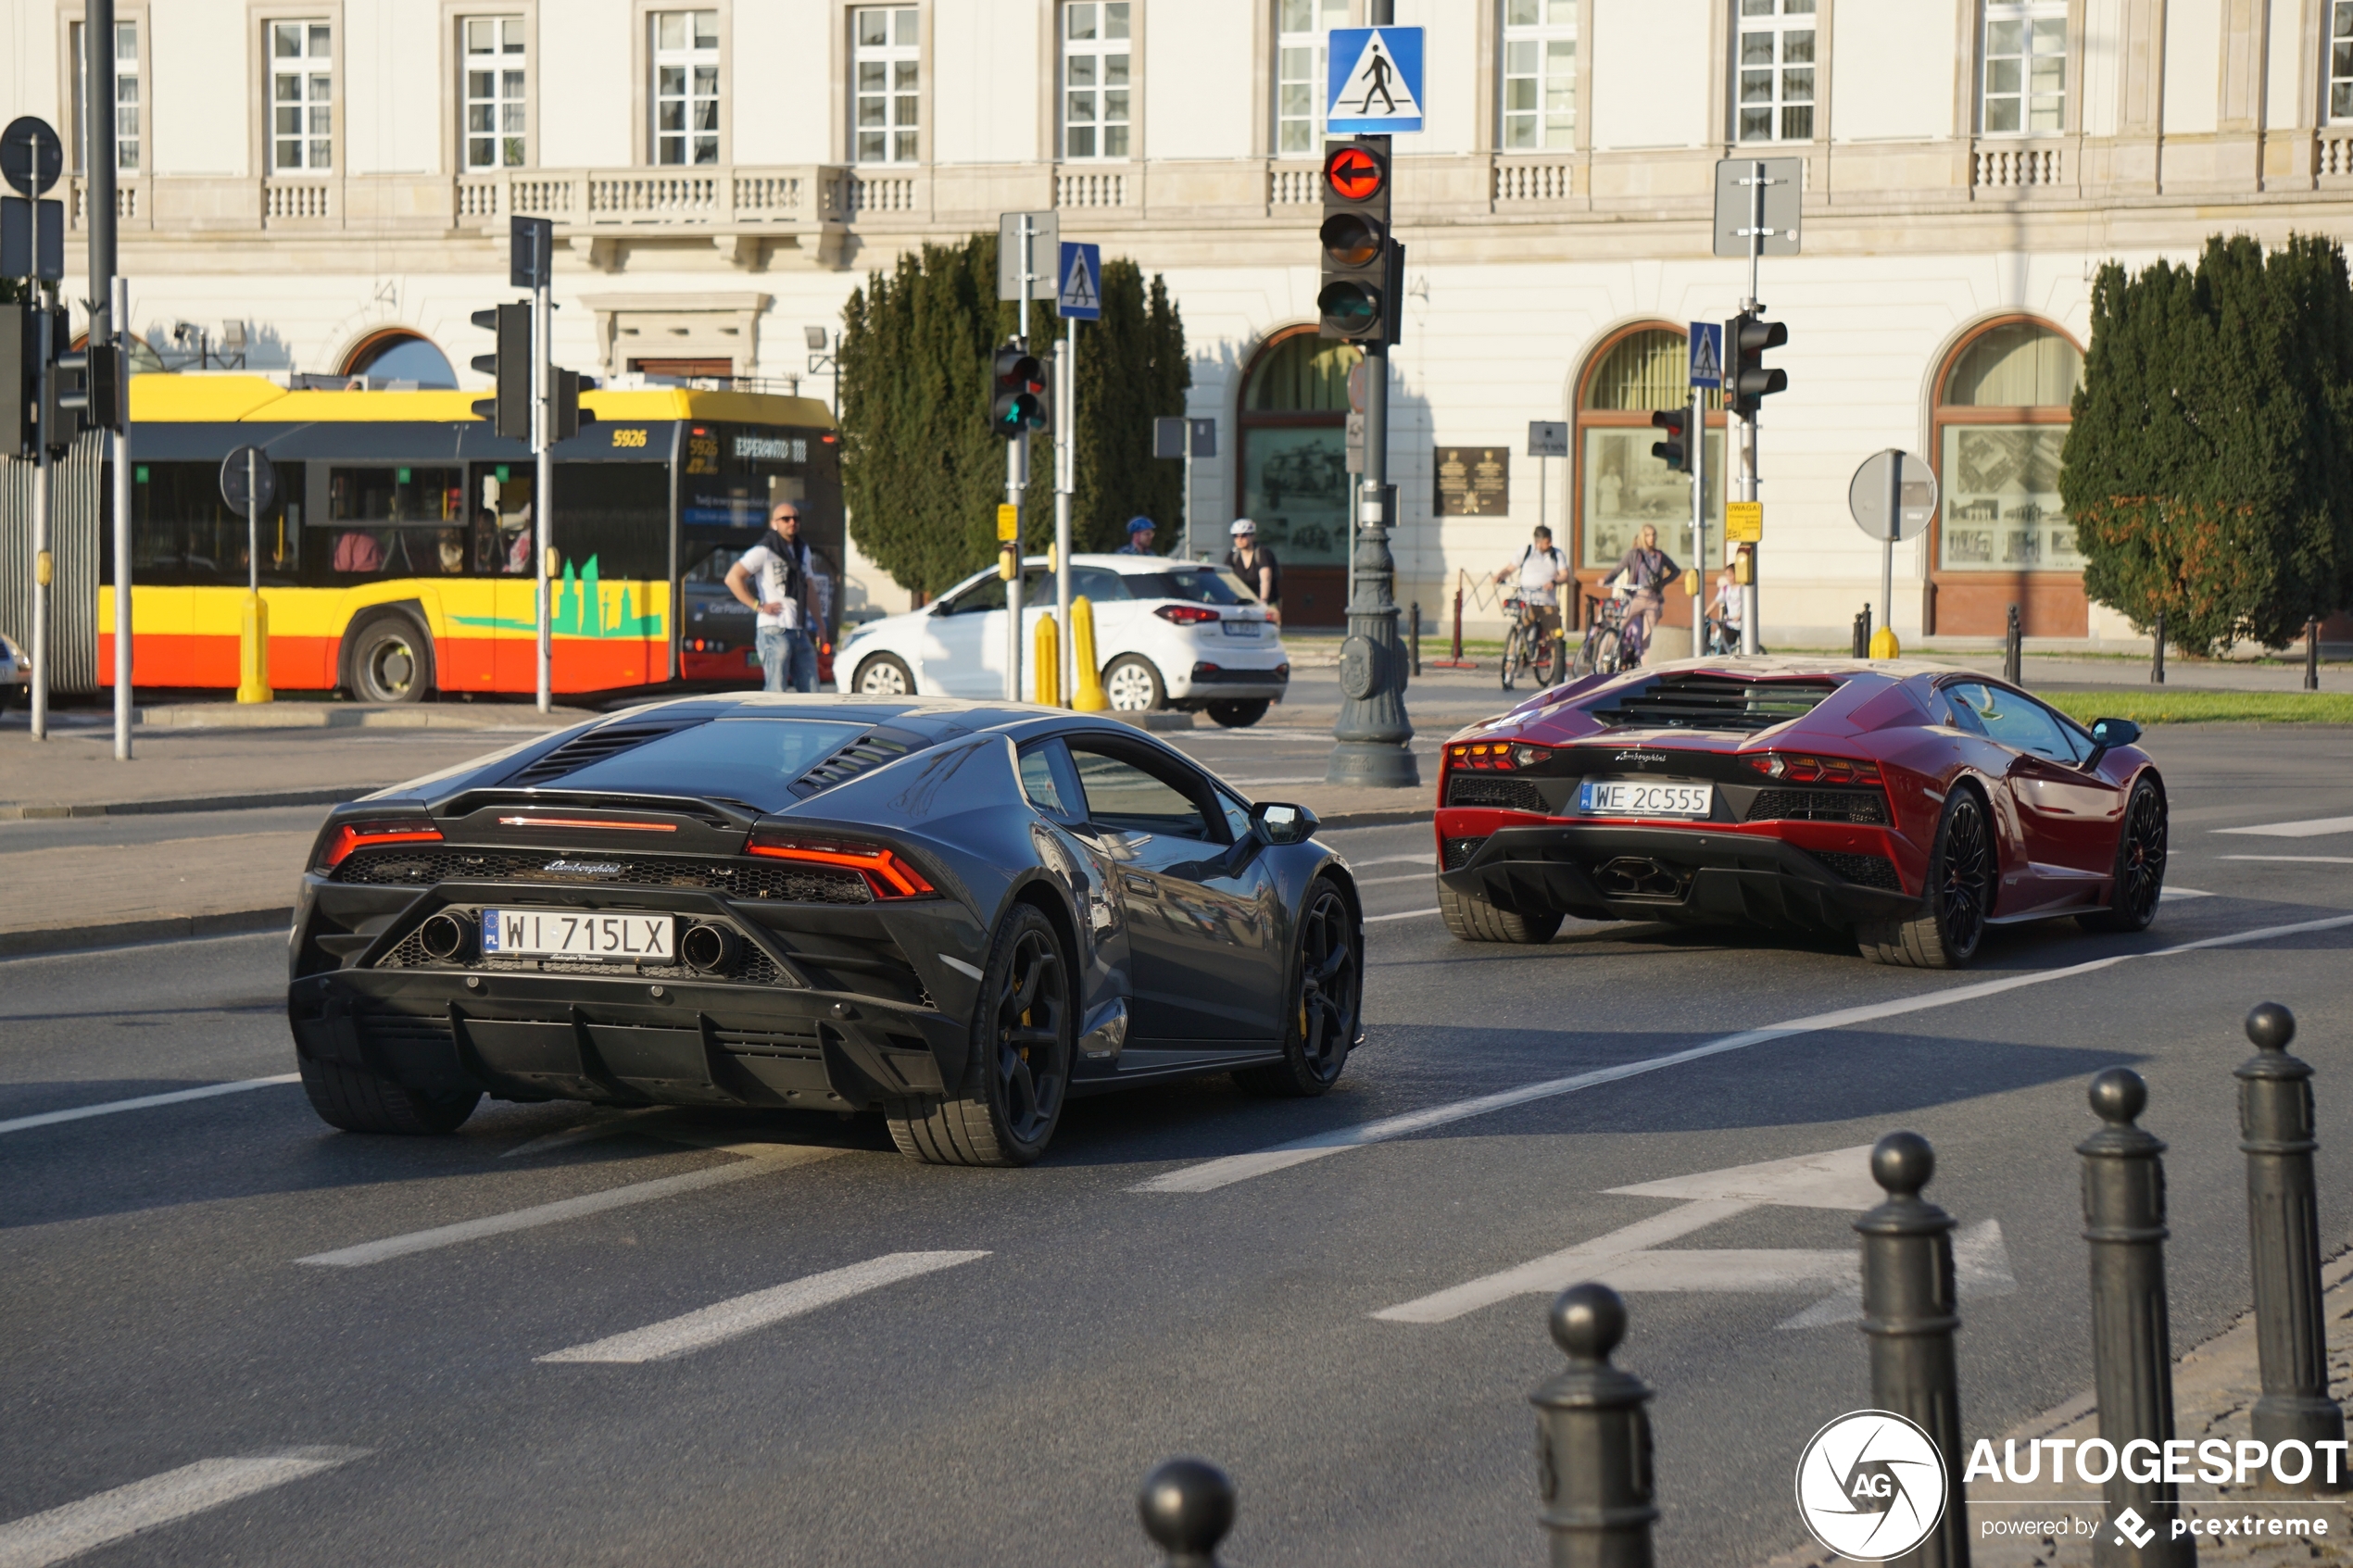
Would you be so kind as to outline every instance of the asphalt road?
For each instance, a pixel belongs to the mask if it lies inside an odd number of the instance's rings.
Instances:
[[[1457,946],[1430,911],[1427,827],[1337,834],[1368,889],[1371,1037],[1333,1095],[1307,1104],[1250,1101],[1221,1082],[1075,1103],[1048,1161],[1024,1173],[935,1171],[902,1160],[866,1121],[488,1105],[453,1139],[404,1142],[333,1134],[282,1084],[27,1126],[25,1117],[289,1073],[280,939],[239,936],[0,964],[0,1562],[27,1562],[28,1516],[104,1499],[44,1523],[69,1547],[126,1519],[184,1515],[75,1559],[110,1563],[1144,1563],[1134,1486],[1159,1458],[1196,1451],[1226,1464],[1242,1487],[1238,1563],[1538,1562],[1529,1390],[1561,1364],[1543,1332],[1546,1270],[1488,1288],[1475,1284],[1655,1218],[1665,1288],[1636,1292],[1625,1361],[1655,1385],[1665,1562],[1755,1563],[1801,1538],[1788,1480],[1806,1436],[1868,1399],[1865,1351],[1832,1287],[1761,1286],[1737,1249],[1851,1250],[1851,1211],[1777,1203],[1672,1218],[1688,1199],[1608,1190],[1859,1146],[1906,1125],[1935,1142],[1941,1200],[1976,1246],[1960,1344],[1967,1430],[1992,1434],[2089,1386],[2075,1156],[2090,1074],[2125,1061],[2150,1078],[2149,1126],[2170,1140],[2175,1348],[2215,1332],[2246,1305],[2244,1210],[2230,1069],[2249,1053],[2238,1020],[2265,997],[2295,1007],[2319,1081],[2322,1227],[2333,1250],[2353,1235],[2353,830],[2280,837],[2218,830],[2353,816],[2353,733],[2235,726],[2157,732],[2174,799],[2173,897],[2141,937],[2091,936],[2068,924],[1994,935],[1977,971],[1956,977],[1876,968],[1832,945],[1574,923],[1543,950]],[[1189,741],[1237,780],[1287,778],[1319,743],[1268,732]],[[1531,1098],[1386,1137],[1380,1121],[1517,1089]],[[1318,1157],[1233,1158],[1368,1123],[1376,1135]],[[691,1313],[750,1295],[774,1320],[729,1336]],[[1577,1078],[1714,1044],[1718,1052],[1576,1088]],[[888,1257],[894,1262],[784,1301],[765,1292]],[[599,1194],[645,1199],[533,1216],[534,1207]]]

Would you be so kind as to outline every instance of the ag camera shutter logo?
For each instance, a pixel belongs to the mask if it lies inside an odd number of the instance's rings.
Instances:
[[[1795,1491],[1800,1512],[1815,1539],[1833,1552],[1857,1562],[1881,1562],[1910,1552],[1933,1532],[1941,1519],[1947,1495],[1944,1459],[1923,1429],[1898,1414],[1881,1411],[1858,1411],[1838,1417],[1820,1429],[1807,1444],[1797,1467]]]

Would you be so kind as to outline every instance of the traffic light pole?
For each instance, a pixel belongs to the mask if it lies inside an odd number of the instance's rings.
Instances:
[[[118,420],[110,436],[113,576],[114,580],[115,758],[123,760],[132,759],[133,684],[132,583],[132,560],[131,499],[132,476],[129,465],[128,417]],[[124,383],[120,389],[127,412],[129,290],[127,279],[118,275],[111,277],[109,322],[118,344],[123,347]]]
[[[1020,512],[1029,471],[1031,434],[1026,425],[1008,444],[1007,503],[1015,509],[1014,536],[1011,545],[1011,572],[1005,583],[1008,615],[1005,688],[1006,700],[1016,703],[1022,701],[1024,638],[1022,589],[1024,558]],[[1035,278],[1033,260],[1033,221],[1026,212],[1018,220],[1020,287],[1016,345],[1026,353],[1030,298]]]
[[[1075,696],[1075,639],[1071,632],[1072,571],[1072,511],[1075,490],[1075,387],[1076,318],[1065,318],[1063,340],[1057,345],[1053,370],[1056,466],[1054,548],[1057,643],[1059,668],[1055,687],[1063,707],[1070,707]]]
[[[533,300],[532,421],[535,465],[535,508],[536,526],[536,708],[542,713],[551,711],[553,547],[552,519],[554,409],[551,334],[551,284],[543,281],[535,287]]]
[[[30,698],[30,733],[34,739],[46,739],[51,662],[50,609],[54,571],[51,549],[53,473],[50,415],[55,399],[50,389],[56,374],[55,316],[57,288],[54,281],[42,281],[37,291],[38,318],[39,388],[33,480],[33,534],[34,566],[31,641],[32,668]]]
[[[1748,230],[1750,286],[1741,307],[1743,315],[1754,315],[1763,308],[1757,299],[1759,263],[1764,237],[1767,178],[1763,161],[1753,162],[1750,180],[1751,219]],[[1760,651],[1759,540],[1748,544],[1749,569],[1745,584],[1742,584],[1743,607],[1742,656],[1755,657]],[[1757,445],[1757,408],[1741,416],[1738,466],[1739,499],[1745,502],[1758,501]],[[1727,370],[1741,359],[1738,351],[1728,345]]]
[[[1710,585],[1713,574],[1706,545],[1706,518],[1705,507],[1705,390],[1695,383],[1690,387],[1688,460],[1692,483],[1693,542],[1693,568],[1699,572],[1698,592],[1694,595],[1692,656],[1704,657],[1706,651],[1706,617],[1712,599]],[[1568,622],[1564,619],[1564,634]]]

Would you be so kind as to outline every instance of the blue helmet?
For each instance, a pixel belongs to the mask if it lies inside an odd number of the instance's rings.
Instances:
[[[1127,533],[1131,538],[1138,533],[1156,531],[1156,524],[1150,518],[1139,515],[1131,519],[1127,526]]]

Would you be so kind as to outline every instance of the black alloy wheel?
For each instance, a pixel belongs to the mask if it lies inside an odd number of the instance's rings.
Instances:
[[[1951,791],[1930,857],[1927,885],[1919,914],[1907,920],[1867,924],[1857,929],[1857,943],[1864,955],[1882,963],[1932,969],[1958,969],[1972,961],[1987,928],[1994,889],[1995,859],[1990,822],[1982,801],[1973,789],[1962,785]]]
[[[1364,970],[1359,952],[1360,931],[1353,910],[1336,884],[1319,878],[1305,900],[1286,1006],[1284,1056],[1282,1061],[1235,1073],[1236,1085],[1256,1094],[1290,1098],[1311,1098],[1325,1093],[1338,1081],[1360,1030]]]
[[[2091,930],[2131,933],[2145,929],[2153,921],[2160,901],[2168,852],[2169,809],[2162,791],[2154,780],[2145,777],[2136,782],[2127,804],[2120,837],[2111,898],[2108,908],[2078,916],[2079,923]]]
[[[1206,710],[1215,723],[1225,728],[1244,728],[1254,724],[1264,718],[1270,707],[1270,699],[1224,699],[1208,702]]]
[[[975,1002],[965,1079],[952,1098],[893,1100],[886,1104],[886,1116],[900,1151],[928,1163],[1001,1167],[1026,1165],[1041,1156],[1051,1137],[1067,1097],[1076,1043],[1069,967],[1056,929],[1036,907],[1019,903],[1000,925]]]

